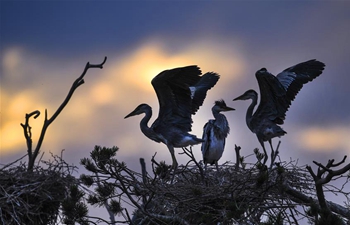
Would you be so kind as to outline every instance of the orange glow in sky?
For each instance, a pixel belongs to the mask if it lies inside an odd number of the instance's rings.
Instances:
[[[157,110],[157,99],[151,83],[152,78],[164,70],[189,65],[199,65],[203,72],[214,71],[220,73],[222,82],[229,82],[238,78],[243,72],[245,65],[244,61],[237,54],[224,52],[222,50],[229,47],[222,43],[212,43],[208,41],[189,44],[190,48],[184,48],[175,54],[171,54],[164,50],[160,41],[149,41],[124,56],[110,57],[102,70],[88,71],[88,73],[95,73],[95,82],[91,83],[89,75],[85,77],[86,83],[77,89],[69,103],[55,122],[49,127],[44,143],[48,142],[47,146],[53,152],[66,148],[64,142],[78,140],[79,138],[87,139],[101,135],[103,128],[94,122],[94,118],[101,114],[99,107],[108,106],[115,109],[115,113],[111,114],[107,111],[103,111],[105,117],[116,121],[115,127],[127,122],[138,128],[139,119],[126,121],[122,120],[126,113],[142,102],[147,102]],[[25,150],[25,141],[20,123],[24,123],[25,114],[38,109],[43,113],[36,120],[32,119],[30,123],[33,128],[33,140],[35,145],[44,120],[44,109],[47,108],[50,117],[64,99],[70,86],[62,86],[68,82],[56,83],[49,81],[48,85],[61,85],[60,97],[52,103],[44,91],[50,91],[50,87],[45,87],[39,82],[32,82],[33,86],[28,86],[24,89],[20,89],[15,86],[1,88],[2,104],[6,105],[2,110],[2,121],[0,129],[2,134],[1,153],[6,153]],[[11,79],[14,73],[17,80],[27,76],[29,70],[34,74],[42,74],[48,80],[53,69],[39,66],[41,65],[54,65],[49,56],[44,63],[41,56],[36,57],[35,52],[31,53],[27,52],[26,55],[32,55],[32,59],[22,64],[24,52],[17,49],[10,49],[5,55],[3,63],[6,71],[6,79]],[[117,131],[118,143],[130,143],[130,134]],[[70,70],[63,67],[59,73],[64,74],[71,74],[68,80],[73,81],[78,75],[74,75]],[[209,95],[215,97],[215,88]],[[138,135],[143,135],[137,129]],[[222,96],[216,96],[216,100]],[[224,86],[226,83],[218,84]],[[127,151],[132,152],[138,149]],[[10,96],[10,92],[15,93]],[[203,121],[208,120],[204,117]]]

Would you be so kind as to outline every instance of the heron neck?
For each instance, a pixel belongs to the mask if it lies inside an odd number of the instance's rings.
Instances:
[[[149,106],[149,109],[148,107],[146,111],[145,109],[145,116],[141,119],[140,124],[140,128],[142,132],[143,132],[145,136],[150,137],[148,136],[152,135],[153,131],[148,125],[148,123],[150,119],[152,116],[152,110]]]
[[[212,113],[215,119],[217,119],[219,117],[220,113],[219,111],[212,109]]]
[[[251,123],[250,123],[252,119],[253,115],[253,113],[254,109],[257,104],[257,98],[252,98],[252,102],[248,108],[246,114],[246,120],[247,126],[248,126],[250,130],[252,130]]]
[[[216,126],[219,126],[220,129],[219,129],[222,133],[222,138],[226,138],[229,133],[230,130],[228,122],[225,116],[218,111],[216,110],[212,110],[213,115],[216,121]]]

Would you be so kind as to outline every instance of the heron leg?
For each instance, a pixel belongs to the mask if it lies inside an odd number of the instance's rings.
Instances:
[[[271,149],[271,163],[270,168],[271,168],[276,158],[275,152],[273,148],[272,142],[271,138],[268,142],[269,142]]]
[[[263,149],[265,155],[263,164],[265,165],[268,159],[268,157],[267,152],[265,148],[264,143],[262,140],[259,140],[260,143]]]
[[[174,169],[174,171],[175,171],[178,165],[175,155],[174,148],[172,145],[169,145],[167,146],[170,152],[172,159],[172,169]]]
[[[217,172],[219,172],[218,161],[215,161],[215,165],[216,165]]]
[[[172,160],[173,161],[172,164],[173,174],[171,180],[171,184],[173,184],[176,173],[176,171],[178,164],[175,156],[174,147],[171,145],[167,145],[168,148],[171,154]]]

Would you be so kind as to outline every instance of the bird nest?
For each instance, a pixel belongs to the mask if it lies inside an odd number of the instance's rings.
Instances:
[[[175,171],[163,162],[157,162],[153,156],[152,161],[152,174],[147,172],[144,159],[140,159],[141,167],[141,174],[131,170],[124,163],[119,161],[115,156],[117,148],[108,149],[97,146],[91,154],[92,159],[83,159],[82,164],[95,175],[81,177],[82,181],[90,186],[96,183],[96,192],[89,198],[98,205],[98,199],[103,199],[119,197],[119,202],[130,202],[137,208],[131,220],[133,224],[215,224],[219,222],[232,223],[236,221],[242,225],[247,221],[254,221],[259,222],[262,215],[276,217],[285,210],[292,208],[296,205],[286,191],[296,190],[314,197],[314,188],[312,179],[305,169],[296,166],[296,162],[278,163],[269,169],[259,162],[255,164],[245,164],[239,161],[239,165],[232,163],[226,163],[219,166],[219,171],[209,166],[205,172],[204,166],[194,158],[190,151],[186,151],[191,158],[186,165],[180,165]],[[110,188],[114,186],[117,190]],[[96,182],[101,180],[105,182]]]
[[[70,176],[72,167],[63,163],[59,157],[55,157],[53,162],[40,161],[46,165],[45,168],[40,166],[34,167],[33,171],[28,171],[26,166],[23,162],[15,166],[11,164],[3,166],[0,170],[0,224],[36,224],[56,224],[58,214],[60,205],[67,193],[67,188],[73,184],[74,178]]]
[[[88,197],[88,202],[95,206],[106,205],[110,214],[122,214],[130,224],[257,224],[267,220],[268,224],[299,224],[299,220],[307,219],[312,221],[321,209],[318,204],[314,178],[310,174],[309,166],[298,166],[298,161],[283,162],[273,162],[269,168],[261,162],[261,158],[256,150],[257,163],[244,163],[244,158],[238,157],[237,163],[228,162],[220,165],[218,170],[214,167],[208,167],[206,171],[203,164],[195,159],[191,151],[184,149],[185,154],[189,155],[189,161],[185,165],[181,165],[175,170],[163,162],[157,162],[154,155],[151,161],[152,170],[147,172],[145,160],[140,158],[141,173],[129,169],[125,163],[116,158],[117,147],[110,148],[95,146],[90,158],[85,158],[80,161],[92,175],[82,175],[80,179],[84,185],[95,189]],[[328,201],[328,204],[332,211],[347,218],[347,210],[340,206]],[[123,202],[130,205],[136,209],[131,217],[127,209],[122,206]],[[327,167],[338,166],[345,161],[345,157],[341,162],[333,164],[332,160],[328,163],[325,171],[334,172]],[[326,184],[327,191],[332,191],[348,196],[342,189],[335,189]],[[340,170],[347,171],[350,164]],[[344,185],[348,182],[347,178]]]
[[[263,214],[276,216],[278,210],[289,207],[293,204],[291,200],[287,198],[284,187],[292,187],[297,190],[309,190],[311,194],[313,188],[312,179],[306,172],[297,171],[292,164],[279,165],[269,170],[265,167],[258,164],[252,165],[250,169],[237,168],[235,164],[226,163],[219,167],[219,171],[210,167],[204,172],[202,168],[199,164],[191,164],[179,167],[175,174],[158,179],[154,179],[143,186],[147,188],[147,195],[151,197],[144,204],[144,211],[151,219],[153,214],[161,212],[165,221],[168,215],[172,215],[173,221],[181,222],[182,218],[190,224],[211,224],[214,222],[231,222],[240,220],[242,224],[245,218],[250,221],[254,220],[253,216]],[[162,215],[157,218],[162,220]],[[141,218],[146,219],[144,214]],[[139,209],[137,213],[141,213]]]

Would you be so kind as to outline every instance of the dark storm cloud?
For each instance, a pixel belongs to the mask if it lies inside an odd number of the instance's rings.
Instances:
[[[91,1],[86,2],[72,1],[62,2],[52,1],[42,2],[44,1],[12,2],[6,1],[1,3],[2,25],[2,38],[3,46],[21,44],[34,49],[46,48],[46,51],[61,52],[68,48],[77,49],[82,52],[100,49],[113,49],[118,50],[129,47],[134,43],[141,41],[148,36],[154,35],[185,36],[185,38],[195,38],[200,31],[205,35],[211,35],[215,32],[219,35],[236,36],[245,40],[256,50],[269,44],[279,45],[278,38],[285,38],[304,22],[308,17],[307,11],[311,12],[318,8],[328,8],[328,6],[337,5],[341,7],[341,3],[320,3],[308,2],[304,3],[286,2],[282,3],[276,2],[200,2],[158,2],[141,1],[125,2],[101,1],[97,2]],[[303,35],[295,31],[294,36]]]

